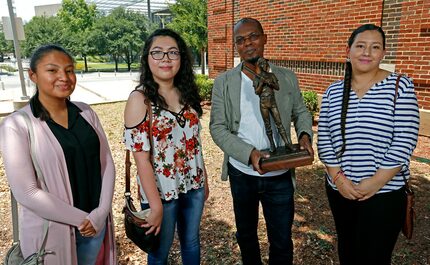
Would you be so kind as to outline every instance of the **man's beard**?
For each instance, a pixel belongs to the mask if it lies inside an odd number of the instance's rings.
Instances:
[[[258,60],[260,57],[258,56],[244,60],[247,62],[252,64],[256,64]]]

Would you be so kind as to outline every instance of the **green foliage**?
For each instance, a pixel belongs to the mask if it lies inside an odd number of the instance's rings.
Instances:
[[[212,91],[214,80],[210,79],[209,79],[207,75],[197,74],[196,75],[196,83],[199,88],[199,93],[203,100],[210,100],[211,98]]]
[[[181,35],[191,47],[194,47],[198,49],[205,48],[207,47],[207,0],[177,0],[175,4],[169,6],[173,15],[173,20],[167,26],[181,34]]]
[[[18,70],[13,67],[8,65],[0,65],[0,69],[4,70],[8,72],[14,72]]]
[[[302,92],[304,103],[308,109],[312,116],[314,116],[318,111],[318,96],[316,92],[314,91],[302,91]]]
[[[23,55],[28,57],[36,47],[44,44],[53,43],[61,45],[70,52],[77,58],[89,59],[93,62],[106,62],[112,58],[115,62],[116,69],[119,62],[126,62],[128,70],[133,69],[133,63],[138,61],[141,49],[148,34],[149,23],[145,15],[119,7],[113,10],[107,15],[98,13],[94,4],[88,4],[83,0],[63,0],[61,8],[57,16],[51,17],[35,17],[23,27],[25,28],[26,39],[22,44]],[[0,31],[0,56],[3,48]],[[82,66],[78,64],[78,69]],[[89,69],[82,69],[86,71]]]
[[[115,71],[115,64],[103,62],[98,63],[89,61],[88,64],[88,72],[111,72]],[[129,71],[128,66],[126,63],[118,63],[118,67],[117,71],[120,72],[125,72]],[[75,69],[79,72],[84,69],[84,61],[82,60],[77,60],[75,65]],[[137,63],[132,63],[131,65],[131,69],[134,70],[138,70],[140,65]]]
[[[42,45],[49,44],[55,44],[64,45],[64,39],[66,38],[64,34],[64,28],[61,21],[58,17],[54,17],[36,16],[31,19],[28,23],[24,25],[24,29],[26,37],[22,44],[22,52],[24,56],[29,57],[36,48]]]
[[[97,17],[96,4],[88,4],[83,0],[62,0],[62,6],[57,15],[63,24],[64,36],[63,46],[68,50],[75,54],[80,54],[85,57],[91,53],[91,48],[92,44],[88,41],[88,36]]]
[[[84,62],[80,61],[78,62],[76,62],[75,66],[75,70],[79,71],[84,70],[85,67]]]
[[[92,56],[88,56],[88,60],[89,62],[104,63],[109,61],[107,57],[103,56],[96,55]]]
[[[96,19],[97,12],[96,11],[96,5],[92,4],[88,5],[84,0],[62,0],[62,6],[58,13],[58,16],[64,24],[71,32],[76,33],[84,31],[90,28],[94,23]]]
[[[143,44],[143,40],[147,37],[148,33],[147,29],[148,25],[147,19],[141,14],[127,10],[122,7],[117,7],[108,16],[102,17],[96,21],[93,29],[88,38],[89,42],[93,44],[94,53],[103,54],[108,54],[112,56],[116,64],[117,64],[122,55],[130,68],[133,60],[138,55]]]
[[[0,56],[2,56],[7,53],[13,53],[14,49],[13,48],[13,42],[11,41],[6,40],[3,32],[1,30],[0,32]]]
[[[203,57],[208,45],[207,12],[207,0],[177,0],[175,4],[169,6],[173,16],[173,21],[166,26],[176,31],[184,38],[184,39],[190,47],[199,51],[201,59]],[[204,64],[202,68],[202,73],[204,73]]]

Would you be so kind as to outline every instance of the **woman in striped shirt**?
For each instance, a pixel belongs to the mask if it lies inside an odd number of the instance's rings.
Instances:
[[[417,143],[419,124],[419,114],[417,101],[412,80],[404,76],[400,76],[397,95],[395,91],[398,74],[379,69],[379,64],[385,54],[385,34],[381,28],[372,24],[366,24],[357,28],[350,37],[348,42],[346,67],[344,80],[331,84],[323,95],[318,131],[318,149],[319,157],[326,167],[326,189],[329,202],[335,222],[338,239],[339,260],[341,265],[367,264],[391,265],[391,255],[404,221],[406,202],[404,187],[405,181],[410,177],[409,166],[410,157]]]

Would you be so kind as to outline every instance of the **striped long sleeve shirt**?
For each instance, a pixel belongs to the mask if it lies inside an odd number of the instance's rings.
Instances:
[[[323,95],[318,128],[318,152],[320,160],[328,167],[340,167],[344,172],[346,177],[355,183],[359,183],[363,179],[372,177],[379,168],[388,169],[401,166],[400,172],[391,179],[378,193],[388,192],[401,188],[404,184],[403,175],[407,180],[410,174],[409,169],[410,157],[417,143],[419,124],[419,110],[412,80],[405,76],[401,77],[396,101],[394,102],[397,74],[391,73],[388,77],[371,87],[361,99],[351,89],[346,119],[345,134],[346,149],[338,159],[337,155],[340,151],[342,146],[342,139],[340,125],[342,98],[344,82],[340,81],[331,84]],[[331,178],[327,174],[327,179],[332,188],[336,189],[335,185],[331,182]]]

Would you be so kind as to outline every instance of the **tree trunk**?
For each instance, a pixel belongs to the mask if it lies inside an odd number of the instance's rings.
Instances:
[[[131,71],[132,57],[132,50],[130,47],[130,51],[127,57],[127,61],[128,69],[129,73]]]
[[[204,76],[205,72],[205,63],[206,65],[205,58],[205,48],[203,48],[202,47],[200,56],[201,58],[201,74],[203,74]]]
[[[112,56],[114,57],[115,65],[115,71],[118,72],[118,60],[117,56]]]
[[[84,54],[83,58],[84,56],[84,67],[85,67],[84,71],[87,72],[88,72],[87,58]]]

